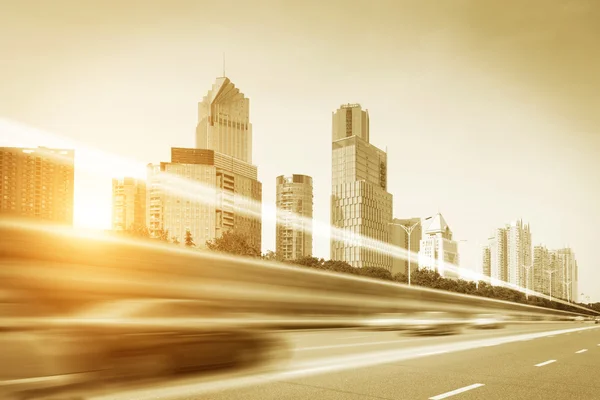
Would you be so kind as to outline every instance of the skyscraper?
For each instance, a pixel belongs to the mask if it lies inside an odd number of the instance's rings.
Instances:
[[[168,230],[171,236],[181,242],[189,229],[197,246],[203,247],[207,241],[221,236],[224,232],[232,229],[246,236],[250,244],[259,252],[261,248],[261,210],[262,188],[261,183],[256,180],[257,172],[256,167],[233,157],[206,149],[171,148],[171,161],[148,166],[148,222],[151,235],[156,236],[162,231]]]
[[[249,117],[249,100],[227,77],[219,77],[212,88],[198,105],[198,122],[196,130],[196,147],[202,149],[210,149],[223,154],[228,155],[252,165],[252,128]]]
[[[116,231],[123,231],[146,227],[146,185],[144,181],[128,177],[120,179],[113,179],[112,184],[113,201],[112,208],[112,229]]]
[[[415,255],[411,254],[410,265],[411,273],[418,269],[418,253],[420,250],[420,242],[422,235],[422,227],[420,218],[401,219],[394,218],[389,225],[390,231],[390,243],[395,246],[409,250]],[[404,258],[393,257],[392,266],[392,274],[402,273],[406,275],[408,272],[408,268],[409,260]],[[412,230],[410,234],[410,245],[409,242],[409,235],[405,229],[411,229],[412,226]]]
[[[313,207],[313,188],[311,176],[293,174],[288,177],[282,175],[276,178],[276,203],[277,208],[276,241],[276,253],[285,260],[293,260],[312,255],[312,229]]]
[[[548,249],[542,245],[536,245],[533,250],[533,290],[537,292],[549,295],[550,293],[550,284],[551,274],[550,255]]]
[[[381,267],[391,270],[392,256],[384,251],[389,239],[388,223],[392,220],[392,195],[387,192],[387,154],[369,143],[369,120],[368,111],[363,111],[359,104],[346,104],[333,113],[332,130],[332,183],[331,216],[332,235],[331,244],[331,259],[344,261],[355,267]],[[375,249],[366,247],[357,237],[376,239]]]
[[[578,301],[578,267],[574,252],[571,248],[567,247],[555,250],[556,260],[555,270],[557,291],[556,297],[558,297],[571,302]]]
[[[526,268],[532,266],[531,247],[531,232],[528,224],[523,224],[522,220],[516,220],[506,226],[507,242],[507,282],[523,287],[527,286],[526,280],[527,276]]]
[[[490,274],[491,278],[503,281],[507,281],[507,269],[506,258],[507,260],[506,251],[507,253],[506,230],[503,228],[498,228],[493,231],[488,240],[490,251]]]
[[[0,151],[0,202],[0,214],[31,218],[69,225],[73,225],[74,175],[74,150],[42,148],[20,148],[2,147]]]
[[[456,268],[459,264],[458,243],[454,241],[452,232],[442,215],[439,213],[432,218],[420,242],[419,263],[419,267],[435,270],[443,277],[454,278],[458,278],[458,273],[452,270],[452,267]]]
[[[517,220],[508,224],[503,228],[498,228],[494,230],[488,241],[490,249],[490,263],[491,277],[503,281],[525,288],[526,287],[532,288],[534,277],[531,241],[531,233],[529,225],[522,222],[522,220]],[[525,282],[529,276],[529,285]]]

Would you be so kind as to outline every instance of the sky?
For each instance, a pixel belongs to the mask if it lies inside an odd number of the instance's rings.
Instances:
[[[194,147],[197,105],[223,70],[223,52],[226,74],[249,99],[254,138],[253,159],[263,183],[263,203],[275,205],[275,176],[293,173],[311,175],[314,180],[314,218],[328,223],[331,176],[331,113],[343,103],[359,103],[370,112],[371,142],[388,151],[388,187],[394,198],[394,217],[404,218],[442,213],[460,243],[461,267],[479,266],[481,249],[492,229],[519,218],[531,224],[533,243],[553,248],[572,246],[580,267],[579,291],[600,302],[600,267],[595,250],[600,216],[596,206],[600,191],[600,28],[600,4],[596,1],[535,0],[521,1],[436,0],[314,1],[125,1],[0,1],[0,123],[0,145],[25,146],[77,143],[77,148],[97,149],[97,156],[76,158],[75,217],[76,225],[109,228],[111,212],[111,176],[144,176],[144,164],[170,160],[170,147]],[[275,248],[275,223],[263,224],[263,251]],[[314,243],[314,255],[329,258],[329,242],[321,238]]]

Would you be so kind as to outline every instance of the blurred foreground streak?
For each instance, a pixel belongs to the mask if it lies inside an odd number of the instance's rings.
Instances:
[[[0,329],[0,398],[34,398],[77,385],[92,389],[113,382],[131,382],[189,372],[200,373],[226,367],[269,369],[285,362],[289,347],[281,331],[295,329],[355,328],[371,330],[407,330],[415,333],[444,334],[457,332],[461,327],[500,328],[508,320],[556,320],[574,318],[571,313],[351,276],[312,270],[255,259],[247,259],[183,248],[152,241],[135,241],[107,235],[78,234],[72,230],[5,220],[0,222]]]

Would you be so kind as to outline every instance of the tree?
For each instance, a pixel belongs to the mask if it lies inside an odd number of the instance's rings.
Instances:
[[[400,272],[393,276],[393,280],[400,283],[408,283],[408,276],[405,274],[401,272]]]
[[[358,269],[352,266],[346,262],[337,260],[329,260],[322,263],[322,268],[329,271],[349,274],[353,274],[355,275],[359,273]]]
[[[149,238],[150,234],[149,230],[146,226],[137,224],[135,224],[131,226],[131,227],[124,231],[124,233],[130,236],[136,237],[139,238]]]
[[[173,236],[172,239],[172,243],[176,245],[179,245],[180,243],[180,242],[177,236]]]
[[[256,257],[260,257],[261,255],[260,251],[250,243],[246,235],[232,230],[223,233],[221,237],[210,240],[206,242],[207,248],[211,250],[243,256]]]
[[[297,259],[292,262],[293,264],[303,266],[315,268],[323,268],[324,264],[325,264],[325,260],[310,256],[306,256],[299,259]]]
[[[196,246],[195,245],[191,232],[188,230],[186,230],[185,239],[185,246],[190,247]]]
[[[264,255],[263,253],[262,258],[266,260],[275,261],[284,261],[283,256],[282,256],[275,252],[270,250],[268,250]]]
[[[162,240],[160,241],[168,242],[169,240],[169,232],[168,228],[167,230],[160,229],[157,234],[157,239]]]
[[[390,280],[388,281],[394,280],[389,270],[379,267],[364,267],[358,269],[358,273],[363,276],[385,280]]]

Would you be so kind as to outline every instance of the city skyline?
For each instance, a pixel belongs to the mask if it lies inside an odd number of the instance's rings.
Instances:
[[[548,248],[573,247],[580,266],[581,292],[592,292],[600,274],[594,264],[595,251],[587,240],[592,235],[589,211],[598,192],[590,182],[597,181],[598,162],[593,155],[598,145],[593,114],[588,112],[596,83],[594,61],[565,67],[573,57],[552,61],[556,51],[549,52],[546,38],[562,25],[562,18],[549,11],[545,25],[518,26],[510,32],[479,24],[474,47],[491,38],[486,48],[496,50],[497,56],[456,47],[451,35],[466,35],[450,22],[458,17],[444,9],[426,11],[412,7],[401,13],[403,20],[434,20],[452,34],[438,34],[384,18],[395,13],[374,10],[391,32],[385,35],[374,27],[372,36],[358,36],[351,44],[331,26],[309,34],[322,35],[337,45],[303,45],[304,40],[293,37],[299,25],[288,24],[289,32],[269,48],[257,43],[279,31],[272,21],[263,31],[250,31],[254,45],[242,39],[234,46],[233,33],[217,28],[221,39],[207,43],[200,52],[196,42],[183,37],[174,48],[173,38],[155,41],[153,36],[143,39],[133,34],[129,24],[116,22],[110,27],[128,39],[119,41],[123,53],[117,56],[96,39],[103,28],[93,24],[74,35],[58,30],[58,11],[48,8],[42,21],[33,16],[27,30],[44,32],[45,41],[56,45],[57,51],[49,60],[57,63],[55,73],[30,73],[48,68],[22,55],[6,64],[8,80],[0,80],[6,94],[15,94],[10,102],[2,101],[2,117],[51,132],[133,161],[133,173],[110,162],[105,171],[76,171],[75,222],[79,225],[109,227],[111,178],[139,173],[138,165],[167,159],[171,147],[194,147],[195,105],[220,72],[220,60],[224,50],[233,80],[253,99],[254,161],[259,167],[259,180],[266,183],[262,203],[275,202],[274,178],[286,171],[301,171],[315,178],[315,220],[329,221],[329,157],[330,111],[344,102],[356,100],[370,108],[374,145],[389,148],[389,171],[398,171],[389,181],[389,191],[394,194],[395,217],[429,215],[441,206],[458,237],[470,240],[461,251],[462,266],[478,266],[480,246],[495,223],[525,216],[538,233],[533,243],[545,242]],[[154,31],[159,39],[168,27],[185,26],[202,35],[215,26],[195,27],[181,14]],[[360,43],[366,50],[365,57],[349,65],[343,53]],[[20,146],[53,145],[43,141],[25,143],[27,135],[14,136],[2,144]],[[275,227],[263,226],[263,249],[274,249]],[[541,65],[556,66],[557,80],[536,73]],[[571,86],[590,93],[565,92],[565,83],[582,78],[586,85]],[[228,23],[236,25],[252,12],[237,10]],[[315,243],[315,255],[327,257],[329,245]],[[568,48],[577,55],[584,54],[585,39]],[[373,71],[389,84],[386,88],[372,85]],[[416,49],[412,42],[424,37],[425,52]],[[20,46],[37,55],[37,45],[27,42]],[[86,166],[85,153],[76,153],[76,164]],[[492,59],[504,72],[486,70]],[[404,37],[391,48],[385,37]],[[59,71],[65,64],[74,66],[67,75]],[[261,65],[247,57],[249,51],[256,53]],[[100,22],[106,14],[100,12],[89,18]],[[61,46],[67,33],[73,47]],[[289,11],[275,9],[275,14],[289,17]],[[299,59],[287,50],[295,44]],[[294,151],[280,154],[283,147],[292,147]],[[93,55],[82,57],[82,46]],[[534,43],[539,52],[535,52],[527,52]],[[27,100],[21,94],[36,93]],[[319,96],[308,89],[312,83]],[[530,16],[531,7],[521,11]],[[14,28],[9,20],[3,27]],[[534,63],[519,62],[525,57]]]

